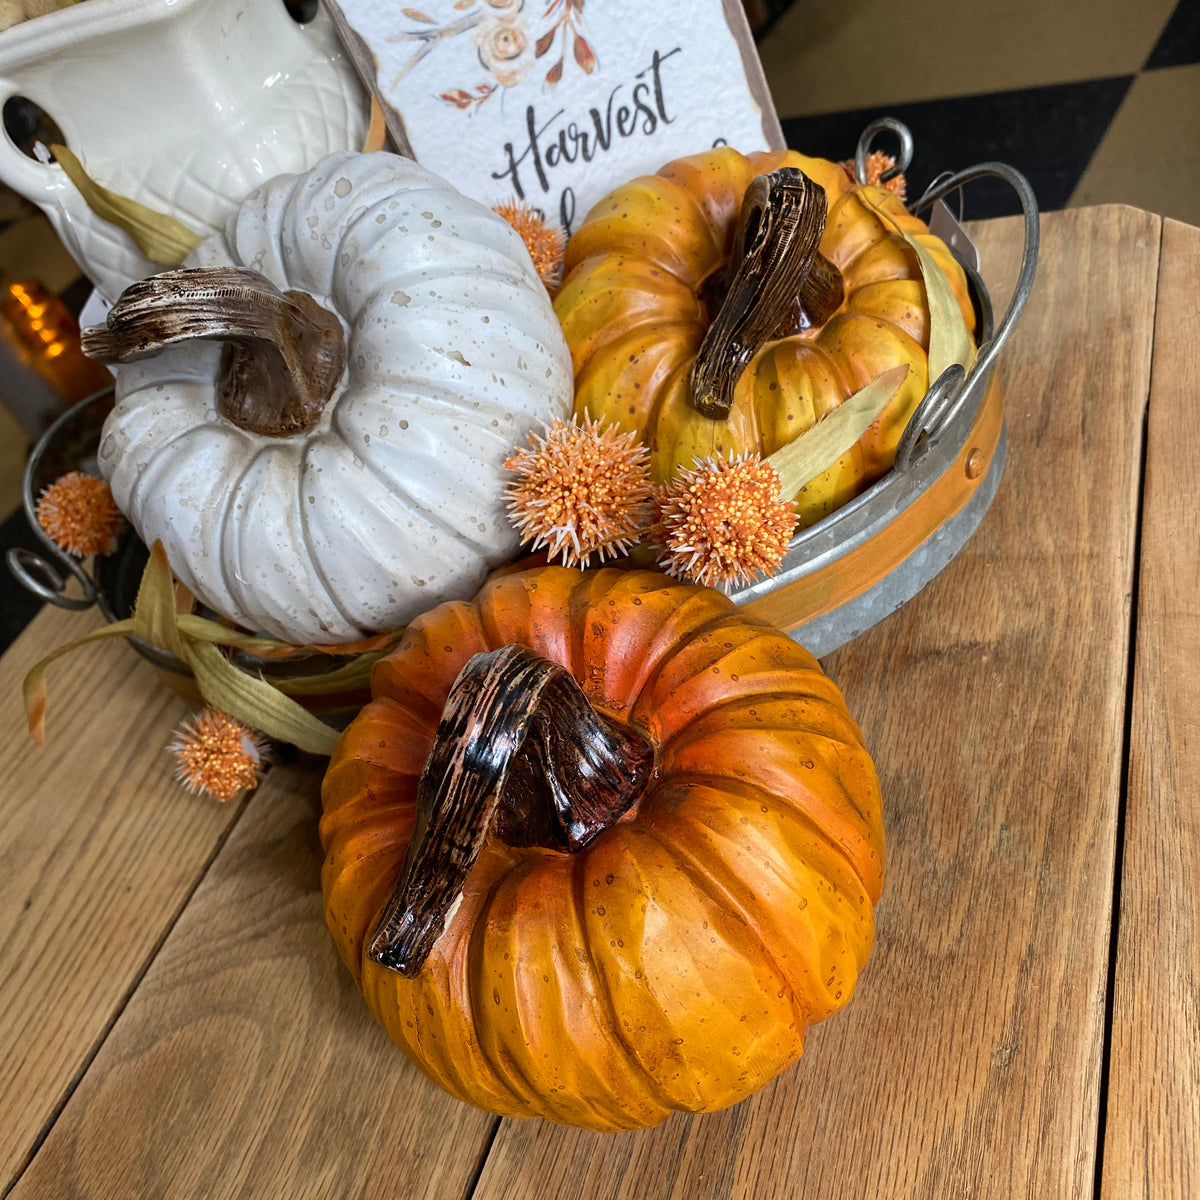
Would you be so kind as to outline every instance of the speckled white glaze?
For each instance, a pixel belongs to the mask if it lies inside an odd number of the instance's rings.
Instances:
[[[303,289],[340,317],[348,333],[348,367],[317,428],[305,435],[274,439],[241,430],[218,414],[215,384],[221,346],[192,342],[118,369],[117,404],[104,429],[99,462],[119,504],[148,545],[161,537],[176,575],[213,608],[245,626],[300,643],[339,642],[398,626],[446,599],[472,595],[490,569],[513,556],[519,543],[505,516],[503,461],[538,421],[568,414],[572,396],[572,363],[557,319],[520,238],[503,220],[408,159],[382,154],[333,154],[307,174],[277,178],[249,196],[222,236],[200,246],[189,264],[253,266],[282,290]]]
[[[361,148],[369,120],[369,100],[324,10],[305,26],[295,23],[280,0],[89,0],[0,31],[0,105],[15,95],[33,100],[55,120],[69,144],[97,183],[177,219],[202,237],[219,231],[229,215],[252,189],[280,173],[306,170],[333,150]],[[80,266],[111,301],[130,283],[163,268],[146,260],[126,232],[94,216],[60,167],[31,160],[0,133],[0,180],[41,207]]]

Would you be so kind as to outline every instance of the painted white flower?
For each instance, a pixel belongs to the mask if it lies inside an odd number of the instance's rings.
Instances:
[[[534,63],[534,47],[528,36],[526,23],[519,18],[504,17],[488,20],[480,25],[474,37],[480,61],[501,87],[512,87],[523,79]]]

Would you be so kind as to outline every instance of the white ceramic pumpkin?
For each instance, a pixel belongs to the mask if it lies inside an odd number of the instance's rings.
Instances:
[[[445,599],[473,594],[489,570],[514,555],[518,542],[504,514],[504,458],[538,421],[567,415],[572,399],[571,363],[561,331],[523,243],[504,221],[411,161],[389,154],[330,155],[307,174],[278,177],[248,196],[222,236],[204,241],[187,264],[216,271],[176,272],[134,285],[110,315],[107,329],[88,331],[86,343],[95,355],[119,361],[116,405],[101,436],[100,465],[119,505],[147,544],[161,538],[176,576],[210,606],[241,625],[299,643],[341,643],[399,625]],[[259,345],[240,318],[255,326],[263,306],[285,310],[290,334]],[[267,376],[289,362],[294,388],[313,393],[282,413]],[[245,267],[227,287],[220,267]],[[300,330],[300,313],[316,314],[315,329]],[[172,334],[154,331],[167,313]],[[247,345],[264,351],[253,363]]]

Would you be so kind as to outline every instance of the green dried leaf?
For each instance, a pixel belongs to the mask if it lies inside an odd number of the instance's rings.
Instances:
[[[180,221],[99,185],[88,174],[77,156],[65,146],[55,144],[50,147],[52,153],[91,210],[100,218],[118,226],[132,237],[146,257],[154,262],[173,267],[178,267],[202,239]]]
[[[957,299],[945,275],[930,252],[915,237],[905,234],[906,239],[916,252],[921,263],[930,315],[930,340],[928,356],[930,385],[950,366],[958,363],[968,372],[975,361],[975,347]]]
[[[371,672],[375,663],[393,651],[393,645],[376,651],[361,654],[339,668],[324,673],[300,676],[282,677],[274,681],[274,686],[289,695],[321,696],[356,690],[369,685]]]
[[[976,349],[957,298],[946,276],[928,249],[915,237],[903,230],[889,214],[871,201],[864,190],[861,195],[864,202],[913,248],[921,267],[930,318],[928,362],[928,378],[931,386],[950,365],[959,364],[969,371],[974,362]]]
[[[782,500],[792,500],[807,483],[831,467],[854,446],[902,386],[909,373],[908,364],[902,364],[885,372],[850,397],[798,437],[771,455],[767,460],[780,476]]]
[[[185,649],[185,660],[192,669],[201,693],[207,703],[256,728],[275,740],[290,743],[305,751],[324,756],[331,755],[338,739],[338,733],[264,680],[250,675],[233,665],[216,646],[208,643],[189,643]]]
[[[183,643],[178,626],[178,614],[176,609],[174,580],[161,539],[157,540],[151,550],[150,557],[141,580],[132,619],[133,635],[148,643],[182,658]]]
[[[133,617],[112,624],[54,650],[29,671],[22,686],[30,735],[40,746],[44,739],[46,699],[45,669],[52,661],[85,644],[103,639],[132,636],[171,653],[191,668],[203,700],[279,741],[292,743],[303,750],[328,756],[336,744],[339,734],[271,684],[238,668],[216,647],[218,643],[252,649],[274,648],[285,643],[243,635],[209,620],[177,612],[175,583],[161,541],[156,541],[142,577]],[[335,671],[322,675],[293,677],[286,682],[298,694],[335,693],[366,684],[374,661],[392,647],[385,647],[376,652],[362,654]]]
[[[229,646],[255,653],[266,655],[281,649],[296,650],[296,646],[274,638],[245,634],[212,620],[188,612],[178,615],[177,624],[182,635],[191,640]]]
[[[23,684],[23,697],[29,732],[36,744],[42,745],[44,741],[45,717],[47,698],[45,671],[50,663],[76,649],[90,643],[111,638],[129,636],[134,633],[132,620],[127,619],[107,625],[83,637],[74,640],[57,648],[34,665],[26,675]]]

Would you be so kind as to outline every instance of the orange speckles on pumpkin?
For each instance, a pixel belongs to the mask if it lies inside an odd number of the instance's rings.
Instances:
[[[708,458],[691,470],[682,470],[660,498],[660,524],[664,555],[659,564],[670,574],[709,585],[742,583],[759,574],[772,574],[778,569],[793,533],[796,518],[792,503],[780,500],[780,481],[775,469],[755,454],[744,454],[730,459]]]
[[[36,516],[40,527],[59,547],[76,556],[83,556],[110,553],[124,522],[108,485],[104,480],[72,471],[57,480],[43,491],[37,503]]]
[[[421,746],[397,747],[396,756],[362,753],[373,720],[390,729],[397,707],[425,715],[450,686],[460,664],[447,658],[431,666],[429,651],[472,629],[471,651],[509,640],[565,647],[581,679],[601,664],[611,688],[604,701],[626,712],[625,696],[645,696],[643,714],[654,714],[683,757],[662,756],[661,799],[560,867],[557,857],[495,851],[481,857],[463,925],[450,933],[433,972],[409,981],[366,965],[357,976],[368,1004],[393,1038],[438,1082],[472,1103],[495,1106],[498,1086],[505,1109],[596,1129],[658,1124],[676,1107],[713,1109],[739,1100],[801,1054],[805,1025],[845,1003],[871,944],[870,899],[863,849],[847,849],[854,871],[823,847],[882,839],[874,773],[851,770],[850,744],[827,779],[800,782],[806,796],[851,799],[844,818],[829,808],[770,801],[767,791],[722,785],[709,764],[736,762],[739,779],[753,784],[759,762],[774,780],[815,736],[822,749],[857,732],[824,702],[800,721],[776,697],[781,669],[803,672],[784,694],[809,694],[817,676],[788,638],[754,625],[744,644],[736,610],[718,598],[652,576],[622,571],[580,573],[545,569],[492,580],[466,625],[462,601],[431,615],[387,682],[331,764],[322,831],[327,857],[322,877],[328,923],[347,962],[356,965],[395,860],[356,864],[354,856],[383,837],[401,853],[411,828],[411,804],[395,805],[397,795],[410,796]],[[770,672],[743,694],[759,713],[771,712],[770,733],[743,730],[743,705],[715,706],[735,668],[745,678]],[[697,901],[685,863],[712,861],[730,886]],[[602,653],[588,632],[596,620],[607,626],[614,599],[622,617],[621,654]],[[463,988],[439,988],[436,975],[449,955],[464,965]],[[716,657],[737,652],[716,677],[706,674]],[[745,913],[768,937],[745,936]],[[488,1056],[464,1056],[459,1048],[483,1043]],[[814,897],[813,914],[796,912],[802,896]],[[647,1063],[627,1071],[628,1047]],[[822,986],[833,975],[840,999]],[[828,885],[822,878],[826,861],[835,869]]]
[[[207,795],[221,802],[227,802],[240,792],[257,786],[264,765],[268,760],[268,746],[258,731],[217,709],[206,708],[191,719],[182,722],[167,749],[176,757],[176,777],[191,793]]]
[[[565,566],[586,566],[593,553],[602,561],[625,551],[637,541],[646,522],[651,490],[647,450],[631,432],[621,433],[615,426],[602,427],[585,414],[581,425],[574,416],[569,424],[558,419],[544,429],[544,435],[529,434],[529,448],[519,449],[504,465],[519,476],[507,487],[510,517],[525,542],[531,542],[534,550],[546,548],[550,559],[560,557]]]

